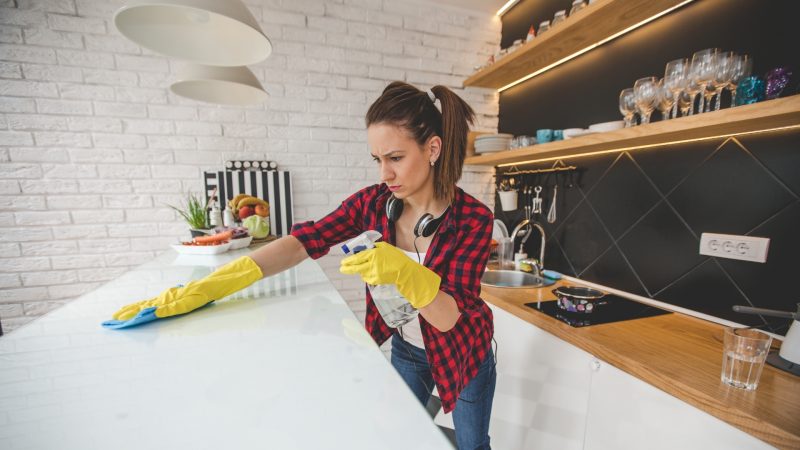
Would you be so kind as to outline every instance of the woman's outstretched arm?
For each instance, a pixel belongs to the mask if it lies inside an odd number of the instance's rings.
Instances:
[[[304,247],[297,238],[291,235],[287,235],[276,240],[254,251],[248,256],[256,262],[265,277],[279,273],[296,265],[309,257]]]

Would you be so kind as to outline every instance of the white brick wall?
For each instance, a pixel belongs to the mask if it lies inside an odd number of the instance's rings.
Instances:
[[[201,171],[221,168],[225,159],[266,158],[293,172],[296,220],[314,219],[332,210],[346,195],[378,179],[368,155],[362,119],[367,108],[388,82],[399,78],[424,88],[441,83],[454,89],[479,112],[477,129],[497,129],[497,96],[492,90],[460,88],[462,80],[499,45],[500,22],[493,16],[407,0],[246,0],[250,9],[274,44],[274,52],[268,60],[251,67],[272,97],[263,105],[239,108],[202,104],[174,96],[167,88],[181,64],[130,43],[117,32],[110,19],[123,0],[0,0],[0,319],[7,332],[152,258],[187,229],[164,203],[178,203],[184,191],[201,191]],[[354,311],[363,316],[363,286],[355,279],[338,275],[338,256],[327,256],[321,263]],[[492,203],[492,170],[474,167],[467,168],[460,186],[488,203]]]

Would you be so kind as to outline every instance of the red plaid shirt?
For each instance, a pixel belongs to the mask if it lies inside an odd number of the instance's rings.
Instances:
[[[480,297],[480,279],[487,263],[493,224],[493,215],[489,209],[475,198],[456,188],[454,200],[431,243],[424,264],[442,277],[440,289],[454,298],[461,314],[456,324],[450,331],[440,332],[420,316],[419,320],[429,364],[445,413],[453,410],[460,392],[477,373],[481,363],[489,352],[493,330],[493,317],[490,309]],[[384,212],[390,193],[385,184],[365,188],[349,197],[334,211],[317,222],[310,221],[293,225],[291,233],[302,243],[311,258],[316,259],[327,254],[330,247],[356,236],[366,230],[374,229],[382,233],[384,241],[395,244],[394,230]],[[394,331],[385,324],[368,291],[366,292],[367,311],[365,323],[367,330],[379,345],[386,341]]]

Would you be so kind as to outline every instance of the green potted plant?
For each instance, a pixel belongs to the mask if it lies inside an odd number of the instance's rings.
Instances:
[[[207,234],[207,230],[210,229],[207,218],[207,211],[208,203],[202,201],[199,197],[192,193],[188,193],[183,209],[170,205],[166,205],[180,214],[190,227],[192,237],[201,236]]]

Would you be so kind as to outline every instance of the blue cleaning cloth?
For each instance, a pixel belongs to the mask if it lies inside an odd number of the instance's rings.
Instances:
[[[152,307],[141,310],[135,317],[125,321],[117,320],[112,320],[106,321],[101,324],[104,328],[113,329],[120,329],[132,327],[159,319],[155,313],[156,307]]]
[[[542,270],[542,275],[546,278],[554,280],[558,280],[562,278],[562,274],[559,273],[551,270]]]

